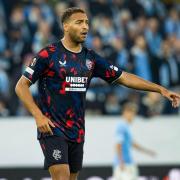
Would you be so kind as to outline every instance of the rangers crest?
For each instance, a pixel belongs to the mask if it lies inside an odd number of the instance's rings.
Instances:
[[[56,149],[53,151],[53,156],[55,160],[58,160],[62,158],[62,153],[61,155],[62,152],[60,150]]]
[[[89,70],[91,70],[93,67],[93,63],[94,65],[93,61],[92,61],[88,59],[86,59],[86,65]]]

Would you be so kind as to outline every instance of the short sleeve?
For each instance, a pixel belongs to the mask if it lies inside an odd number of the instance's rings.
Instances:
[[[120,125],[119,123],[116,129],[115,136],[115,142],[119,144],[122,144],[124,140],[124,132],[125,130],[123,124],[120,123]]]
[[[105,59],[98,55],[99,54],[94,53],[95,65],[93,76],[95,77],[99,77],[106,81],[106,82],[111,83],[112,83],[119,78],[122,73],[122,70],[118,67],[112,64]]]
[[[42,77],[43,74],[48,68],[49,54],[47,48],[45,48],[41,50],[32,60],[29,66],[27,67],[26,68],[23,74],[23,76],[25,76],[32,84],[36,82],[40,77]]]

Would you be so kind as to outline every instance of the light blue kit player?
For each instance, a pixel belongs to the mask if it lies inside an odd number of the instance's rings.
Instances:
[[[135,117],[137,113],[137,107],[135,104],[131,103],[126,103],[123,107],[122,116],[122,120],[119,121],[116,128],[115,135],[115,154],[113,172],[113,176],[114,180],[136,180],[138,177],[138,170],[133,160],[132,153],[132,147],[136,148],[138,150],[153,156],[156,154],[154,152],[145,148],[134,142],[134,141],[131,128],[131,124]]]

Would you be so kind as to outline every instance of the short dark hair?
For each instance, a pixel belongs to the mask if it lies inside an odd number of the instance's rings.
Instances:
[[[82,9],[77,7],[73,7],[66,9],[63,13],[61,18],[61,22],[62,24],[68,20],[73,14],[78,13],[84,13],[86,12]]]

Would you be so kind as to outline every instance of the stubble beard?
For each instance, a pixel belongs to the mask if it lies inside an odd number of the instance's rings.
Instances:
[[[76,44],[80,44],[85,42],[85,39],[83,40],[74,33],[70,33],[72,34],[69,34],[72,41],[73,42]]]

